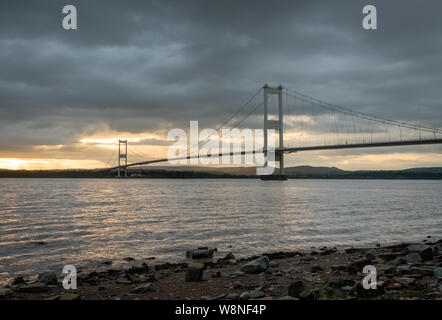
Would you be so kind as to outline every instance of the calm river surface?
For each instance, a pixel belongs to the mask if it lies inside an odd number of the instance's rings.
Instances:
[[[312,246],[360,246],[421,240],[430,235],[438,239],[442,236],[442,181],[376,180],[292,180],[284,182],[263,182],[259,180],[177,180],[173,179],[155,180],[140,179],[128,180],[104,179],[0,179],[0,284],[18,275],[33,275],[46,270],[61,271],[62,265],[71,264],[78,266],[108,258],[116,262],[128,256],[141,259],[153,256],[159,261],[179,261],[184,259],[186,250],[199,246],[216,246],[222,255],[230,250],[239,257],[279,250],[308,249]]]

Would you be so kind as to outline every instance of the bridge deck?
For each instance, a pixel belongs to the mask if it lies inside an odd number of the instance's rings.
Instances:
[[[350,144],[346,144],[323,146],[298,147],[292,148],[277,148],[276,152],[292,153],[304,151],[330,150],[339,149],[365,148],[376,147],[402,146],[417,145],[442,144],[442,139],[432,139],[428,140],[408,140],[392,142],[378,142],[368,143]],[[142,165],[146,165],[155,163],[166,162],[170,160],[174,161],[183,160],[188,160],[196,158],[199,158],[199,156],[188,156],[186,157],[179,157],[171,159],[163,158],[165,159],[158,159],[134,163],[129,164],[124,167],[129,167]],[[237,155],[241,155],[258,153],[262,153],[262,151],[257,151],[254,150],[250,151],[246,151],[226,153],[221,153],[208,156],[212,157],[217,157]],[[117,169],[119,166],[110,168],[111,169]]]

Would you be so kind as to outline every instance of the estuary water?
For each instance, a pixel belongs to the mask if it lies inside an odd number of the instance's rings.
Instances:
[[[126,257],[141,259],[156,256],[155,262],[185,260],[185,251],[200,246],[213,246],[218,248],[220,257],[231,250],[237,258],[280,250],[303,250],[323,246],[366,246],[378,243],[382,245],[404,241],[421,241],[429,235],[438,239],[442,237],[442,181],[378,180],[290,180],[286,182],[231,179],[200,179],[190,180],[168,179],[0,179],[0,283],[5,283],[18,275],[31,276],[46,270],[60,271],[65,264],[79,266],[106,259],[117,262]]]

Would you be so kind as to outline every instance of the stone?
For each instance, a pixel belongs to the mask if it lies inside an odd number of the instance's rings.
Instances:
[[[404,264],[406,261],[404,257],[398,257],[396,258],[391,262],[396,265]]]
[[[22,285],[18,285],[18,286],[13,288],[13,290],[17,292],[28,293],[35,293],[44,292],[48,291],[48,287],[43,283],[35,282],[37,283],[26,284]]]
[[[117,279],[116,283],[119,284],[124,284],[129,285],[133,283],[132,281],[126,278],[120,278],[118,279]]]
[[[229,260],[236,259],[232,252],[229,252],[224,258],[224,260]]]
[[[379,254],[379,257],[386,261],[391,261],[399,257],[400,256],[405,254],[405,251],[403,254],[402,252],[398,253],[393,253],[389,252],[391,253],[383,253]]]
[[[135,259],[131,257],[126,257],[122,260],[129,261],[127,262],[131,261],[134,261]]]
[[[317,265],[312,265],[311,270],[312,273],[316,273],[324,270],[323,269],[321,266]]]
[[[239,277],[241,277],[245,275],[245,272],[239,271],[235,272],[235,275]]]
[[[319,290],[320,289],[316,288],[311,290],[310,289],[306,289],[302,291],[299,298],[302,300],[316,300],[319,298],[320,294]]]
[[[185,278],[185,281],[189,282],[194,281],[200,281],[202,277],[204,268],[204,264],[200,263],[189,263],[188,266]]]
[[[293,297],[299,298],[301,293],[304,289],[304,284],[301,280],[297,280],[291,283],[290,284],[287,289],[287,295]]]
[[[221,276],[221,271],[217,270],[219,271],[212,272],[212,275],[211,273],[212,278],[220,278]]]
[[[344,271],[348,268],[344,265],[332,265],[331,268],[334,271]]]
[[[246,291],[242,293],[241,294],[239,297],[240,300],[247,300],[249,299],[249,295],[247,291]]]
[[[59,300],[79,300],[81,299],[79,294],[65,294],[60,296]]]
[[[433,272],[434,273],[434,277],[435,276],[442,279],[442,268],[438,267],[439,268],[435,268]]]
[[[46,272],[40,273],[38,276],[38,282],[48,285],[56,285],[57,283],[57,277],[55,273],[56,272],[52,272],[48,271]]]
[[[12,282],[11,281],[11,285],[27,284],[26,283],[26,281],[23,276],[19,276],[15,278],[14,278]]]
[[[376,264],[375,266],[378,273],[385,274],[392,274],[395,269],[395,265],[389,264]]]
[[[347,265],[347,269],[349,273],[353,274],[357,274],[358,272],[362,272],[363,268],[367,265],[370,265],[370,260],[366,259],[361,259],[363,260],[358,260],[351,263],[352,264]]]
[[[129,273],[144,273],[149,272],[149,266],[144,262],[140,264],[142,265],[135,265],[130,267],[127,271]]]
[[[220,295],[212,296],[206,296],[200,297],[204,300],[212,301],[213,300],[218,300],[223,298],[227,295],[225,294],[218,294]]]
[[[345,286],[341,287],[342,290],[347,292],[351,292],[349,291],[353,290],[353,286]]]
[[[194,259],[209,258],[213,258],[213,253],[217,251],[217,248],[200,247],[195,250],[191,250],[186,252],[186,257],[189,258]]]
[[[400,275],[402,274],[406,274],[411,273],[411,267],[408,265],[398,265],[396,269],[396,273]]]
[[[408,264],[422,262],[422,258],[421,257],[418,253],[414,252],[405,256],[404,258],[407,264],[408,262]]]
[[[267,256],[263,256],[259,258],[251,261],[241,267],[241,271],[247,273],[259,273],[264,271],[267,270],[269,263],[269,259]]]
[[[249,292],[248,291],[248,295],[250,299],[255,299],[260,298],[265,296],[265,293],[259,290],[253,290]]]
[[[407,247],[407,248],[410,253],[418,253],[422,260],[427,261],[427,260],[431,260],[433,256],[433,250],[431,246],[423,244],[414,244],[416,245],[411,245]]]
[[[371,261],[376,260],[377,257],[376,256],[370,249],[365,255],[366,258]]]
[[[406,287],[408,287],[415,283],[415,279],[411,278],[403,277],[399,277],[401,278],[398,278],[395,280],[403,286]]]
[[[239,281],[235,281],[233,284],[233,288],[236,289],[242,288],[245,286]]]
[[[1,289],[0,287],[0,298],[4,298],[11,294],[12,294],[13,291],[9,288],[2,287]]]
[[[412,273],[415,274],[425,276],[432,276],[433,274],[433,269],[428,267],[412,267],[411,270]]]
[[[152,285],[152,283],[150,281],[149,283],[145,283],[138,286],[131,291],[133,293],[137,294],[141,294],[146,293],[150,291],[153,291],[151,287]]]
[[[332,287],[339,287],[348,286],[352,286],[354,285],[354,281],[350,279],[336,278],[330,278],[328,281],[328,285]]]
[[[226,294],[225,299],[234,300],[238,299],[239,297],[239,295],[235,293],[231,293],[227,295]]]

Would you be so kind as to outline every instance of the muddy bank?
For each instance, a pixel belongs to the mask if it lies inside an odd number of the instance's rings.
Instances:
[[[205,299],[209,300],[222,299],[238,300],[259,299],[293,299],[308,300],[333,299],[442,299],[442,239],[434,242],[430,238],[421,243],[405,243],[384,247],[339,249],[335,248],[315,248],[308,252],[278,252],[268,253],[243,259],[236,259],[234,251],[221,258],[213,259],[213,248],[201,248],[187,252],[188,261],[184,263],[174,263],[156,264],[154,258],[141,261],[126,258],[130,267],[122,269],[112,267],[112,261],[103,261],[92,271],[77,270],[77,289],[65,290],[62,285],[63,278],[67,275],[50,272],[41,273],[35,282],[17,276],[9,285],[0,288],[0,299],[86,300],[91,299],[105,300],[176,299]],[[366,265],[375,266],[377,275],[377,289],[363,289],[362,281],[365,275],[361,272]]]

